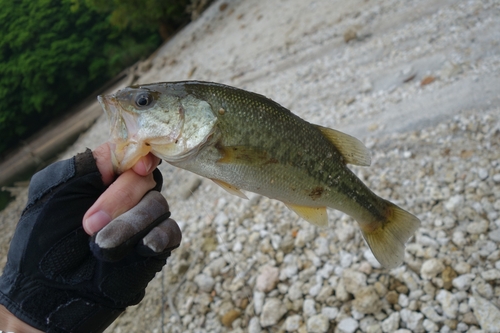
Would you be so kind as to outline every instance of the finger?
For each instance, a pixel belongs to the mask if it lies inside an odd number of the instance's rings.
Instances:
[[[140,158],[140,160],[131,168],[138,174],[144,176],[151,173],[157,166],[159,164],[160,160],[159,158],[149,153],[149,154]]]
[[[116,177],[116,174],[114,173],[110,147],[108,141],[107,143],[102,144],[96,148],[92,151],[95,161],[96,159],[96,164],[101,174],[104,185],[107,186],[111,184]]]
[[[160,192],[156,191],[149,191],[136,206],[119,216],[95,234],[91,243],[91,248],[95,256],[106,261],[114,261],[119,260],[129,253],[151,230],[167,219],[170,215],[168,203]]]
[[[143,245],[146,246],[156,254],[163,252],[166,250],[174,248],[179,246],[182,238],[182,234],[177,222],[169,218],[150,231],[143,239]]]
[[[119,176],[97,200],[86,213],[83,219],[83,226],[85,231],[90,235],[100,230],[112,220],[123,213],[129,210],[137,204],[146,193],[156,185],[152,174],[145,176],[140,176],[132,170],[128,170]]]
[[[104,185],[109,186],[107,185],[111,184],[116,177],[113,166],[112,160],[111,147],[109,142],[105,142],[107,143],[102,144],[93,150],[93,154],[96,161],[96,164],[102,176],[103,181]],[[147,155],[142,157],[139,160],[132,168],[136,173],[142,176],[145,176],[149,174],[156,168],[160,161],[160,159],[152,154]]]

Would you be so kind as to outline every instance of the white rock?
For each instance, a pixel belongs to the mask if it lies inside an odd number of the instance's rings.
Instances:
[[[491,269],[481,273],[481,277],[485,280],[487,281],[496,280],[500,280],[500,271],[496,269]]]
[[[423,314],[418,312],[412,311],[408,309],[404,309],[400,311],[401,319],[405,324],[406,322],[406,327],[412,331],[413,332],[417,331],[422,324],[424,318]]]
[[[268,265],[262,266],[261,272],[258,276],[256,280],[256,289],[263,292],[269,292],[275,288],[279,280],[279,270],[277,267],[273,267]]]
[[[345,251],[341,251],[340,254],[340,266],[344,268],[350,267],[353,261],[353,255]]]
[[[360,290],[360,288],[366,286],[366,282],[367,278],[366,275],[360,272],[355,271],[351,269],[345,269],[343,272],[342,277],[343,275],[343,281],[345,288],[346,291],[352,294],[354,294]]]
[[[367,314],[374,313],[380,311],[382,304],[374,286],[367,286],[359,289],[355,294],[355,299],[353,302],[353,308],[363,314]]]
[[[287,311],[286,307],[282,303],[278,298],[269,298],[265,301],[260,318],[260,323],[262,327],[268,327],[277,324],[279,321]]]
[[[433,306],[429,305],[428,305],[421,308],[421,311],[425,316],[426,317],[434,322],[438,322],[437,323],[444,321],[445,319],[444,317],[439,315],[435,310]]]
[[[435,323],[432,321],[428,319],[424,319],[423,324],[423,326],[426,332],[438,332],[439,328],[439,326]]]
[[[261,328],[260,324],[259,319],[258,317],[252,317],[249,322],[248,325],[248,333],[259,333],[262,331]]]
[[[441,260],[434,258],[426,260],[423,264],[420,271],[422,278],[429,280],[434,277],[436,277],[436,276],[444,271],[445,267]]]
[[[265,295],[263,292],[256,291],[255,290],[253,294],[254,310],[256,315],[260,315],[262,312],[264,303]]]
[[[450,292],[446,290],[440,290],[436,296],[436,300],[441,304],[443,311],[444,315],[449,318],[452,319],[456,318],[456,316],[458,312],[458,306],[459,306],[458,302],[451,292]]]
[[[475,274],[464,274],[459,276],[452,280],[452,285],[456,288],[460,290],[466,290],[470,288],[473,280],[474,280],[475,276]]]
[[[316,247],[315,251],[318,256],[325,255],[329,255],[330,253],[329,247],[329,243],[327,239],[323,237],[320,237],[315,240],[315,243]]]
[[[476,294],[470,299],[469,304],[473,310],[475,316],[483,331],[489,333],[498,333],[500,326],[500,310],[495,306],[487,300]]]
[[[341,331],[339,332],[348,333],[354,333],[358,327],[359,325],[358,321],[350,317],[349,317],[342,319],[338,324],[337,328]]]
[[[309,228],[305,228],[299,230],[295,239],[295,246],[301,248],[312,241],[314,238],[314,231],[313,231]]]
[[[488,233],[488,235],[490,239],[496,242],[500,243],[500,228],[497,229],[492,231]]]
[[[339,313],[339,309],[336,307],[323,307],[320,312],[330,320],[334,320],[338,315]]]
[[[481,221],[472,222],[467,225],[467,232],[471,234],[484,234],[488,230],[489,224],[486,220],[479,220]]]
[[[309,318],[307,321],[307,331],[313,333],[323,333],[328,331],[330,325],[329,321],[327,317],[321,314],[319,314]]]
[[[194,281],[197,285],[201,291],[207,292],[211,292],[215,284],[215,280],[210,276],[206,274],[200,274],[196,276],[195,275]]]
[[[489,174],[488,170],[483,168],[479,168],[477,171],[478,175],[481,180],[486,180],[488,178]]]
[[[373,268],[381,268],[381,265],[377,260],[373,254],[371,250],[367,249],[364,253],[363,256]]]
[[[303,303],[303,311],[305,315],[309,317],[315,315],[316,313],[315,304],[317,303],[312,299],[305,299]]]
[[[302,318],[300,315],[294,315],[287,317],[285,321],[285,330],[289,332],[293,332],[298,330],[299,329]]]
[[[500,172],[499,174],[495,174],[493,177],[494,182],[496,183],[500,183]]]
[[[386,333],[391,333],[395,331],[399,326],[399,322],[401,319],[399,312],[392,312],[387,319],[386,317],[382,323],[382,330]]]
[[[302,290],[303,282],[299,281],[297,281],[293,283],[288,290],[288,298],[293,301],[294,300],[296,300],[302,298],[303,294]]]
[[[454,195],[445,202],[444,205],[447,210],[451,212],[453,212],[457,209],[461,207],[463,205],[464,199],[463,195]]]

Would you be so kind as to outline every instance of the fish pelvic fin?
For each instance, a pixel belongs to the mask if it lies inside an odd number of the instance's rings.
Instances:
[[[394,268],[402,264],[404,259],[404,252],[405,244],[408,240],[415,232],[419,227],[421,223],[418,218],[397,206],[387,201],[386,218],[384,221],[375,221],[365,225],[361,225],[361,229],[364,237],[375,257],[381,265],[387,268]]]
[[[370,166],[371,162],[371,155],[368,149],[363,143],[356,138],[342,132],[328,128],[316,125],[323,135],[337,148],[344,159],[346,164],[350,164],[362,166]]]
[[[286,203],[284,204],[302,218],[310,223],[320,227],[326,227],[328,224],[328,217],[326,207],[314,207],[302,206]]]
[[[239,197],[244,199],[248,199],[248,197],[238,188],[232,185],[221,180],[215,179],[211,179],[212,181],[218,185],[231,194]]]

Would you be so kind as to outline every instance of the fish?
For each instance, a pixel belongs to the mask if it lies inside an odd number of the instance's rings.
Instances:
[[[371,164],[370,152],[360,140],[336,130],[307,122],[276,102],[262,95],[219,83],[196,81],[179,81],[136,85],[122,89],[115,93],[97,97],[108,118],[114,169],[118,173],[128,170],[143,156],[150,153],[173,165],[210,179],[229,193],[243,198],[247,198],[242,190],[256,193],[282,202],[301,218],[319,227],[326,227],[328,223],[327,208],[333,208],[351,216],[357,221],[364,239],[380,264],[387,268],[393,268],[403,264],[405,244],[420,226],[420,220],[415,216],[372,192],[346,165],[367,166]]]

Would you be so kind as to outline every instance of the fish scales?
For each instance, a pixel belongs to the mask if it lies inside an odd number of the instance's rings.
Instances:
[[[98,97],[111,123],[112,140],[115,144],[115,165],[118,171],[123,171],[131,167],[140,157],[150,152],[172,164],[211,179],[231,193],[245,198],[242,189],[258,193],[283,202],[301,217],[314,224],[324,226],[328,224],[326,207],[337,209],[355,218],[359,224],[364,237],[377,259],[386,267],[395,267],[403,261],[405,243],[419,226],[420,221],[414,216],[374,194],[345,164],[370,165],[369,152],[360,141],[343,133],[307,122],[272,100],[258,94],[216,83],[192,81],[150,84],[126,88],[113,95]]]

